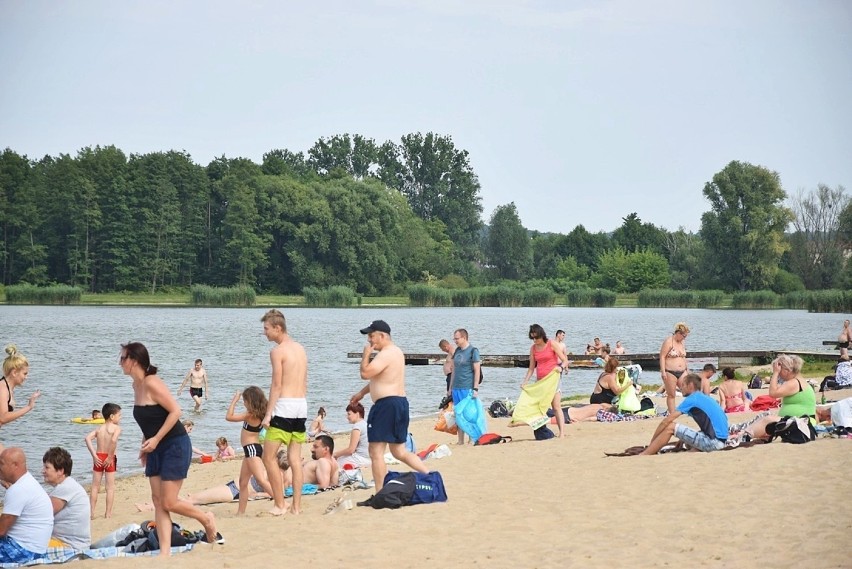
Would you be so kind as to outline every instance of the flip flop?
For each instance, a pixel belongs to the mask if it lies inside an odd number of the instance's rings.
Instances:
[[[417,453],[417,455],[421,460],[425,460],[428,455],[437,448],[437,444],[433,443],[428,447],[424,450]]]

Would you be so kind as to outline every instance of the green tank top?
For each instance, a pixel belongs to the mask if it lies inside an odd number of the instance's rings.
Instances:
[[[816,396],[814,390],[807,384],[803,387],[800,382],[799,385],[802,390],[792,395],[782,399],[782,404],[779,410],[779,416],[792,416],[797,417],[805,415],[813,417],[816,412]]]

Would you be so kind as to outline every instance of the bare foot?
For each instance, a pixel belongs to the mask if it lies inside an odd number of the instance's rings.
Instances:
[[[215,517],[212,512],[207,512],[205,516],[208,522],[203,524],[203,525],[207,538],[208,543],[212,544],[217,543],[223,543],[220,533],[219,535],[216,528]]]

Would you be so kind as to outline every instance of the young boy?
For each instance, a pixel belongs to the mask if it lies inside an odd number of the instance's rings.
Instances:
[[[121,429],[119,425],[121,418],[121,409],[119,405],[107,402],[102,409],[104,423],[85,437],[86,445],[93,459],[93,476],[90,493],[91,518],[95,518],[95,511],[101,480],[105,473],[106,499],[105,518],[111,518],[115,491],[115,474],[117,466],[116,448]]]

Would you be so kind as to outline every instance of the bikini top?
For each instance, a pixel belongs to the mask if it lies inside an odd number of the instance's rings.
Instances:
[[[7,380],[4,375],[1,379],[2,379],[2,381],[6,383],[6,385],[8,393],[8,397],[7,404],[8,412],[10,412],[14,411],[14,407],[12,404],[12,391],[8,383],[8,380]]]
[[[685,351],[680,351],[675,348],[673,344],[671,348],[669,351],[666,355],[666,358],[684,358],[687,356],[686,355]]]
[[[262,430],[262,426],[263,425],[259,424],[256,426],[252,426],[247,423],[247,421],[244,421],[243,425],[243,429],[248,432],[258,433]]]

